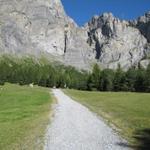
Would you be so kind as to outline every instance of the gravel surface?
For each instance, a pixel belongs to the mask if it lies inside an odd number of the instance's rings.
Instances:
[[[44,149],[47,150],[125,150],[130,149],[123,145],[127,145],[126,141],[121,138],[107,125],[99,118],[85,107],[78,103],[74,101],[60,90],[58,89],[54,89],[53,92],[58,101],[58,103],[55,108],[55,115],[49,128],[47,132],[45,145]]]

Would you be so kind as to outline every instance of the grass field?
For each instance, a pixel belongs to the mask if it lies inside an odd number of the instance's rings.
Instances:
[[[4,85],[6,86],[0,86],[0,149],[3,150],[25,150],[42,149],[43,143],[43,135],[44,137],[46,127],[49,121],[50,116],[50,107],[52,102],[52,98],[49,93],[48,89],[44,88],[37,87],[31,88],[27,86],[23,86],[8,84]]]
[[[132,143],[135,142],[136,137],[145,136],[147,136],[147,139],[143,139],[146,141],[137,141],[140,142],[149,142],[150,145],[150,94],[142,93],[135,93],[117,92],[119,93],[111,92],[89,92],[85,91],[69,90],[64,90],[64,92],[73,98],[73,99],[78,101],[89,108],[91,110],[106,119],[108,123],[113,124],[118,128],[120,133],[127,139]],[[147,135],[142,135],[142,134],[146,134]],[[137,140],[141,140],[139,139],[137,138]]]

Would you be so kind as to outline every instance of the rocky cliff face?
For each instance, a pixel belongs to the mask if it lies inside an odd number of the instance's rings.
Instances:
[[[143,66],[146,66],[149,62],[149,54],[150,48],[149,44],[150,40],[150,17],[149,13],[135,21],[129,22],[120,20],[116,18],[110,13],[106,13],[101,16],[97,16],[93,17],[91,21],[81,28],[77,26],[73,20],[67,16],[60,1],[61,0],[0,0],[0,52],[18,55],[33,55],[38,56],[43,55],[51,59],[55,59],[60,61],[67,65],[71,65],[76,67],[80,69],[89,69],[93,63],[99,63],[102,67],[106,67],[115,69],[119,63],[125,69],[126,69],[133,65],[137,65],[140,61]]]
[[[101,16],[97,16],[93,17],[91,21],[86,26],[89,35],[88,42],[95,52],[96,57],[95,57],[102,66],[110,68],[115,68],[120,64],[124,69],[129,68],[129,67],[135,65],[135,66],[145,57],[145,53],[149,50],[146,46],[148,42],[147,40],[137,27],[131,26],[129,22],[125,21],[122,21],[117,18],[116,18],[110,13],[105,13]]]
[[[2,50],[6,51],[10,51],[14,53],[18,52],[25,53],[31,50],[31,54],[33,50],[40,51],[44,51],[50,53],[54,53],[62,54],[62,53],[64,46],[64,24],[70,20],[67,17],[59,0],[4,0],[0,0],[0,17],[1,25],[0,23],[1,34],[1,38]],[[57,48],[57,43],[59,47],[59,49],[55,49]]]
[[[139,29],[140,33],[146,38],[147,42],[145,47],[146,51],[145,52],[144,58],[145,59],[141,60],[141,64],[144,66],[148,66],[146,65],[150,63],[150,11],[146,13],[145,14],[145,15],[138,18],[138,19],[131,22],[130,23],[130,24]]]

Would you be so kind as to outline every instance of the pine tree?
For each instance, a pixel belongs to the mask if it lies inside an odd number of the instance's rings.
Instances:
[[[148,92],[150,92],[150,64],[149,64],[146,70],[145,79],[144,83],[145,87],[145,91]]]
[[[98,65],[99,64],[95,64],[92,71],[92,77],[93,87],[97,89],[98,90],[99,90],[100,82],[101,71]]]
[[[125,74],[123,70],[121,68],[119,64],[118,67],[115,73],[113,84],[114,86],[114,91],[120,91],[124,89],[126,81],[125,83]]]
[[[145,90],[145,76],[146,72],[145,69],[140,67],[141,68],[137,69],[136,77],[135,84],[134,86],[136,91],[139,92],[144,92]]]
[[[112,91],[113,90],[113,86],[114,74],[113,70],[109,69],[104,69],[101,74],[100,81],[99,89],[102,91]]]
[[[126,73],[125,78],[126,78],[125,81],[126,79],[127,91],[131,91],[134,92],[135,91],[134,84],[135,86],[136,76],[137,71],[136,71],[135,67],[133,67],[129,69]]]

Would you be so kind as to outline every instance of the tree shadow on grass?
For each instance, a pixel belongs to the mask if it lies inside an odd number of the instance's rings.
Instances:
[[[142,130],[136,131],[133,137],[135,139],[135,143],[137,144],[132,144],[132,145],[125,143],[116,143],[119,145],[123,147],[126,147],[131,148],[137,150],[150,150],[150,129],[146,129]]]

